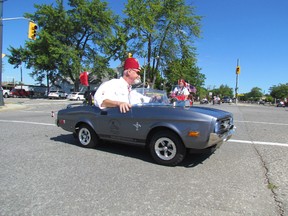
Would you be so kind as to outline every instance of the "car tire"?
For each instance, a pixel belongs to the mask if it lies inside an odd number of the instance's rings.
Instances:
[[[183,143],[179,137],[174,132],[166,130],[156,132],[152,137],[149,143],[149,148],[151,155],[155,161],[159,164],[169,166],[175,166],[181,162],[182,162],[185,157],[186,153],[186,149]]]
[[[83,124],[81,125],[80,125],[78,130],[77,131],[77,138],[80,146],[88,148],[93,148],[97,147],[99,143],[99,139],[97,135],[93,129],[88,125],[87,124]]]

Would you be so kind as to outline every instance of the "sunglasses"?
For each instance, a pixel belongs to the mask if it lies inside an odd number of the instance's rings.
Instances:
[[[137,75],[140,75],[140,70],[131,69],[133,70],[133,71],[137,73]]]

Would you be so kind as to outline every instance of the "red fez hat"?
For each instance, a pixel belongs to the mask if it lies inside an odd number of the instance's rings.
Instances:
[[[124,63],[124,70],[131,69],[139,69],[140,71],[140,66],[138,60],[134,58],[127,58]]]

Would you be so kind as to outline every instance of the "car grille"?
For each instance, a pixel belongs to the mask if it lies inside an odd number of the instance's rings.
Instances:
[[[215,133],[220,134],[222,134],[228,131],[234,127],[233,124],[233,119],[234,118],[230,117],[228,118],[217,120],[215,127]]]

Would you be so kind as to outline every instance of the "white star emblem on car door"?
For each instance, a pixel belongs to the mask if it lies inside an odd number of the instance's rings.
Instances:
[[[141,126],[137,121],[135,125],[134,123],[133,126],[135,126],[137,132]]]

